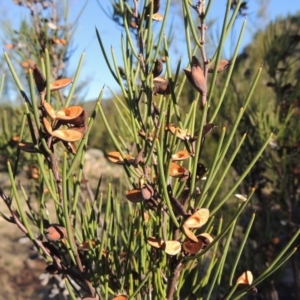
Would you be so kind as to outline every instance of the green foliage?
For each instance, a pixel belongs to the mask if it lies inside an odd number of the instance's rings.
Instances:
[[[274,138],[271,127],[266,129],[257,148],[236,168],[243,147],[252,144],[243,128],[253,114],[253,100],[262,70],[260,64],[253,64],[255,70],[236,103],[226,101],[235,87],[229,84],[235,79],[234,69],[239,68],[238,52],[246,21],[242,26],[238,42],[228,68],[219,74],[222,49],[236,18],[242,11],[243,1],[228,1],[220,41],[210,62],[206,56],[206,21],[211,5],[200,1],[194,6],[187,0],[182,1],[183,31],[186,41],[188,65],[182,72],[181,62],[172,57],[172,47],[165,35],[171,2],[167,0],[163,12],[158,0],[141,2],[133,0],[133,9],[127,1],[117,0],[111,2],[118,12],[117,22],[124,26],[125,34],[121,38],[122,63],[117,62],[113,48],[109,53],[98,29],[96,33],[102,53],[111,72],[121,89],[121,96],[112,91],[114,98],[109,104],[102,101],[103,89],[101,90],[95,106],[87,120],[85,110],[80,106],[72,106],[71,102],[82,62],[80,61],[69,93],[61,102],[53,88],[52,60],[56,49],[42,49],[42,59],[28,70],[29,94],[25,92],[9,57],[5,52],[4,57],[24,101],[19,137],[20,141],[13,163],[7,163],[11,184],[11,191],[0,190],[1,197],[9,209],[10,215],[1,217],[18,226],[50,264],[45,271],[63,276],[71,299],[184,299],[239,299],[260,289],[260,284],[285,263],[298,250],[293,245],[300,233],[299,229],[292,233],[278,253],[258,270],[252,266],[257,262],[248,260],[250,239],[256,223],[254,210],[243,225],[256,188],[245,181]],[[106,185],[105,193],[101,193],[102,176],[95,192],[86,184],[83,172],[84,156],[91,134],[91,128],[100,126],[95,122],[97,113],[105,126],[104,139],[109,135],[115,147],[107,153],[110,160],[123,166],[128,190],[126,193],[121,186]],[[25,186],[17,187],[15,176],[24,154],[27,150],[36,161],[39,175],[36,179],[36,198],[30,198]],[[180,110],[181,100],[186,86],[194,88],[187,111]],[[228,105],[229,121],[224,127],[223,104]],[[165,61],[162,74],[157,68]],[[238,174],[232,178],[232,165]],[[110,117],[116,113],[117,122]],[[239,192],[243,188],[246,196]],[[47,213],[50,206],[53,213]],[[38,238],[33,231],[39,231]],[[110,110],[111,102],[115,107]]]
[[[268,132],[273,131],[274,136],[260,160],[252,170],[243,184],[243,189],[247,190],[250,186],[256,186],[256,192],[253,203],[261,213],[262,217],[255,227],[252,238],[258,246],[252,248],[251,253],[255,253],[260,260],[267,262],[273,259],[283,246],[291,234],[297,230],[297,223],[299,212],[299,149],[298,145],[300,136],[299,119],[299,83],[297,79],[299,72],[299,58],[298,54],[300,45],[299,18],[295,15],[269,24],[265,31],[257,33],[252,44],[248,46],[241,55],[231,82],[232,88],[231,103],[239,103],[249,79],[253,78],[254,69],[249,62],[253,60],[264,62],[264,71],[257,90],[253,96],[252,107],[245,115],[244,123],[241,132],[248,130],[250,137],[244,145],[242,154],[237,157],[234,167],[238,174],[242,174],[243,166],[252,160],[254,152],[261,147]],[[223,116],[229,123],[231,114],[229,105],[226,105]],[[297,272],[297,260],[300,258],[296,256],[292,258],[293,272]],[[271,278],[267,285],[272,286],[271,279],[275,286],[280,277],[280,273],[276,276]],[[296,295],[299,288],[299,281],[295,280],[294,284]],[[246,74],[245,80],[241,78],[240,74]],[[271,288],[267,286],[265,294],[269,295],[267,290]],[[258,270],[264,267],[256,265]],[[272,290],[277,290],[273,285]]]

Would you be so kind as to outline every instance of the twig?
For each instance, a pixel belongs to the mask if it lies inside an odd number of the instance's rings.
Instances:
[[[174,295],[176,288],[176,284],[181,271],[183,267],[182,260],[182,258],[177,259],[176,257],[172,257],[170,261],[171,267],[171,276],[169,280],[168,279],[167,294],[167,300],[172,300],[174,299]]]
[[[200,44],[203,46],[200,49],[203,62],[203,71],[206,83],[207,81],[208,70],[207,65],[209,62],[207,59],[205,48],[205,34],[207,27],[204,22],[205,20],[205,5],[204,1],[198,1],[198,3],[192,7],[194,8],[194,9],[197,13],[199,17],[200,21],[200,26],[198,27],[200,30]],[[201,101],[203,105],[206,103],[207,99],[207,95],[203,93],[201,95]]]

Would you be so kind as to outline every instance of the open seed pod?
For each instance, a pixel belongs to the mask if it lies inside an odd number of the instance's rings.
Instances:
[[[169,95],[171,93],[169,83],[165,78],[159,77],[157,77],[153,79],[154,86],[153,89],[153,94],[156,95],[158,94],[163,95]]]
[[[44,102],[42,105],[43,108],[49,117],[53,120],[57,119],[56,118],[56,112],[50,103],[49,103],[45,101]]]
[[[33,143],[29,142],[20,142],[18,146],[19,146],[19,147],[22,151],[31,153],[35,153],[38,151],[35,148]]]
[[[74,142],[82,139],[86,131],[87,127],[86,124],[85,126],[79,127],[73,127],[66,129],[60,129],[52,131],[51,135],[54,137],[55,137],[62,141],[69,142]]]
[[[180,242],[175,240],[170,240],[172,241],[166,241],[161,249],[164,250],[165,253],[172,256],[178,254],[181,250],[181,244]]]
[[[190,229],[196,229],[202,227],[207,221],[209,217],[209,210],[205,208],[202,208],[198,210],[188,218],[186,220],[184,223],[184,226]]]
[[[190,157],[190,153],[186,150],[181,150],[183,151],[180,151],[172,155],[172,161],[181,161],[189,158]]]
[[[108,159],[112,162],[118,164],[124,164],[126,163],[120,153],[121,152],[113,151],[107,154]],[[130,164],[134,162],[134,157],[128,154],[124,154],[124,157],[127,161]]]
[[[75,119],[83,115],[85,111],[82,106],[76,105],[76,106],[72,106],[61,109],[57,111],[55,115],[57,120],[58,119],[64,121],[70,121]],[[83,123],[82,121],[81,123]]]
[[[137,203],[143,201],[144,199],[142,193],[140,189],[133,189],[126,193],[126,197],[129,201],[133,203]]]
[[[49,103],[45,101],[43,104],[43,107],[49,117],[53,120],[60,120],[61,125],[62,124],[70,123],[73,125],[78,126],[83,125],[85,121],[87,116],[87,112],[80,106],[72,106],[61,109],[57,111],[55,111],[53,107]]]
[[[83,242],[78,246],[78,250],[84,251],[88,251],[95,247],[96,243],[96,241],[92,240],[88,240]]]
[[[201,239],[198,238],[198,241],[196,242],[192,240],[188,239],[185,240],[182,245],[182,249],[186,252],[190,254],[195,254],[200,251],[203,247],[203,243]]]
[[[198,240],[200,239],[203,243],[203,249],[207,247],[213,240],[213,237],[208,233],[201,233],[201,234],[197,236]]]
[[[165,243],[162,239],[153,237],[148,237],[147,239],[147,243],[152,247],[157,249],[161,249],[164,245]]]
[[[66,228],[57,224],[52,224],[44,231],[46,238],[50,241],[58,241],[66,237],[67,237],[67,233]]]
[[[73,154],[74,156],[77,152],[77,150],[74,144],[75,143],[70,142],[66,142],[62,141],[67,151]]]
[[[169,124],[168,123],[167,128],[172,134],[176,135],[179,139],[184,140],[189,140],[190,138],[190,134],[188,130],[189,129],[180,129],[179,127],[175,127],[174,124]]]
[[[119,295],[115,297],[111,300],[128,300],[128,297],[124,295]]]
[[[169,175],[176,178],[179,178],[185,175],[188,170],[180,165],[176,163],[172,162],[171,162],[169,171]]]
[[[188,238],[196,243],[198,242],[198,238],[196,236],[191,230],[183,225],[182,228],[184,235]]]
[[[219,62],[219,63],[217,67],[217,71],[218,73],[226,69],[230,64],[230,62],[228,60],[222,59]],[[215,63],[213,63],[209,65],[208,70],[209,73],[213,73],[214,69],[216,68]]]
[[[44,127],[46,131],[49,135],[52,135],[53,130],[52,129],[51,125],[47,119],[45,118],[43,118],[43,121]]]
[[[164,17],[162,17],[164,16],[159,13],[156,13],[152,15],[152,19],[156,21],[162,21]]]
[[[51,92],[54,91],[56,91],[60,89],[64,88],[69,85],[72,81],[72,79],[70,78],[64,78],[56,80],[51,83],[50,84],[50,88]]]
[[[247,270],[247,271],[242,274],[237,280],[237,284],[251,285],[253,281],[253,277],[252,272]]]

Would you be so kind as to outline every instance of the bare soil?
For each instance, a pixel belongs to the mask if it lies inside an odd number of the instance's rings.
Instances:
[[[36,252],[30,242],[24,242],[24,236],[17,226],[8,222],[1,217],[0,218],[0,235],[1,239],[0,248],[0,286],[1,290],[0,295],[0,300],[27,300],[31,299],[42,300],[49,299],[48,294],[49,288],[41,285],[39,277],[44,271],[46,264],[44,260],[36,257]],[[10,215],[2,199],[0,199],[0,211],[4,213],[8,216]]]

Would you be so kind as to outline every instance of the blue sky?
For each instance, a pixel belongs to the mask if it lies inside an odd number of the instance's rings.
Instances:
[[[107,69],[99,47],[95,32],[95,27],[97,27],[101,35],[104,42],[107,46],[107,50],[110,51],[110,47],[114,48],[118,59],[121,65],[121,56],[118,51],[120,43],[121,29],[115,24],[103,13],[96,0],[89,0],[87,5],[79,22],[79,25],[74,37],[74,43],[76,50],[71,59],[69,73],[74,72],[80,57],[83,51],[85,52],[85,59],[80,78],[84,80],[88,79],[89,83],[86,93],[86,100],[91,100],[96,99],[103,84],[108,85],[114,89],[117,89],[117,85]],[[275,19],[280,16],[284,16],[295,13],[300,10],[300,0],[287,0],[283,1],[277,0],[249,0],[248,3],[247,30],[243,42],[244,46],[250,42],[253,34],[258,30],[264,28],[268,22]],[[0,0],[1,4],[0,13],[17,24],[24,15],[25,10],[14,4],[12,0]],[[226,2],[225,0],[214,0],[209,18],[217,21],[211,29],[215,35],[220,30]],[[85,1],[81,0],[70,0],[70,9],[71,21],[75,17]],[[174,44],[174,56],[180,56],[185,53],[185,48],[182,41]],[[258,18],[258,9],[261,2],[268,3],[267,13],[264,18]],[[230,41],[235,35],[229,38],[224,55],[229,59],[233,50],[230,46]],[[103,2],[103,6],[109,8],[110,4],[110,0],[98,0]],[[235,26],[238,31],[243,18],[241,17]],[[164,0],[161,0],[162,4],[160,11],[162,13]],[[108,89],[105,96],[109,96]]]

